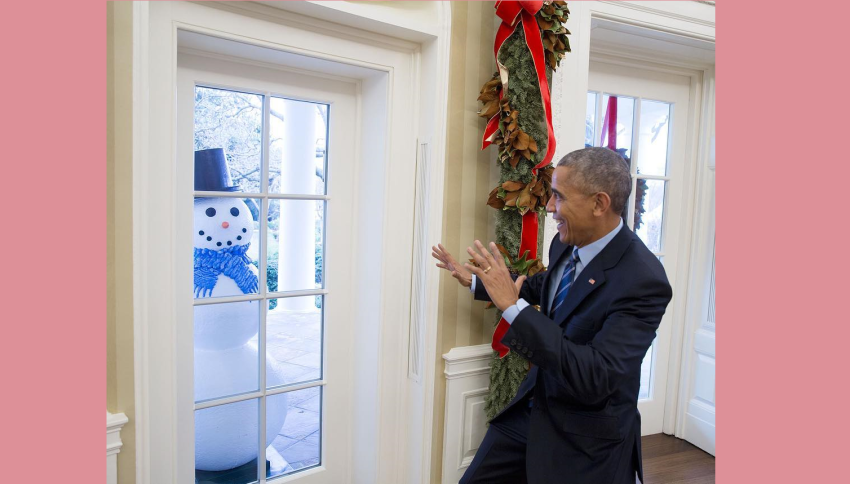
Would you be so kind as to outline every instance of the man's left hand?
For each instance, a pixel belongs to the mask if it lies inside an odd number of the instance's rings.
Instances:
[[[475,249],[468,247],[467,251],[479,267],[467,263],[463,264],[471,273],[475,274],[478,279],[484,286],[494,305],[503,311],[517,303],[522,284],[527,276],[520,276],[515,282],[512,278],[503,257],[494,243],[490,242],[490,252],[476,239]]]

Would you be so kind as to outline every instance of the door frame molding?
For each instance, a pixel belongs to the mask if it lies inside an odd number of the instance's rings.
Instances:
[[[681,365],[679,380],[678,404],[675,409],[675,419],[674,436],[685,439],[687,428],[687,412],[693,389],[691,375],[696,367],[695,354],[689,351],[693,346],[705,319],[702,312],[708,309],[707,277],[712,273],[715,250],[715,181],[714,138],[715,115],[714,111],[715,83],[714,70],[706,70],[705,88],[703,92],[703,103],[711,108],[703,110],[701,124],[702,130],[699,149],[700,163],[698,167],[695,194],[694,221],[692,231],[692,243],[689,258],[694,267],[689,274],[687,300],[683,327]],[[705,443],[700,442],[700,447],[714,455],[714,448],[706,449]],[[699,234],[712,234],[710,241]]]
[[[421,6],[440,22],[422,31],[414,30],[421,12],[384,5],[334,5],[330,2],[310,3],[315,12],[327,11],[337,24],[312,16],[283,11],[286,1],[275,7],[252,2],[223,2],[197,4],[193,2],[133,2],[133,261],[136,463],[137,484],[184,482],[192,470],[181,464],[192,458],[178,445],[189,424],[177,419],[176,352],[177,293],[173,244],[164,243],[177,231],[175,205],[177,198],[174,132],[176,103],[177,29],[183,29],[385,73],[386,134],[380,162],[386,175],[379,193],[392,202],[369,210],[382,232],[375,281],[382,288],[375,298],[377,341],[371,346],[379,369],[377,377],[376,448],[372,453],[377,482],[430,482],[435,367],[423,364],[423,374],[419,379],[408,378],[408,340],[412,316],[410,305],[412,287],[425,288],[428,300],[437,300],[439,277],[433,267],[414,271],[414,225],[420,225],[419,237],[440,241],[445,161],[445,123],[447,107],[451,9],[440,1]],[[426,187],[429,206],[418,221],[411,218],[415,189],[393,186],[397,179],[416,187],[418,153],[428,154],[427,180],[418,186]],[[423,362],[437,360],[437,307],[429,307],[421,312],[422,335],[420,353]],[[256,31],[246,32],[245,25],[259,26],[273,23],[290,34],[270,39]],[[209,15],[245,18],[242,26],[203,25]],[[292,29],[331,41],[306,45],[307,41],[291,35]],[[398,25],[390,35],[380,34],[388,19]],[[419,149],[421,140],[427,140],[428,150]],[[413,95],[395,101],[402,91]],[[339,24],[347,19],[358,28]],[[186,16],[187,10],[204,15]]]
[[[562,105],[555,110],[564,113],[558,131],[559,151],[567,152],[584,147],[584,129],[590,60],[627,65],[638,65],[642,68],[689,76],[692,80],[689,130],[686,153],[692,160],[684,178],[686,194],[697,189],[697,172],[707,164],[709,154],[705,147],[712,133],[704,113],[713,108],[714,97],[705,95],[704,85],[710,78],[713,91],[714,54],[698,55],[695,45],[713,45],[715,40],[714,6],[703,2],[601,2],[573,2],[570,6],[570,42],[573,48],[572,53],[564,58],[557,73],[563,93],[552,97]],[[691,267],[690,261],[696,228],[693,223],[698,209],[696,198],[692,197],[682,212],[680,223],[684,222],[676,278],[679,283],[681,296],[674,295],[672,306],[673,324],[669,354],[663,433],[676,434],[682,384],[683,346],[687,329],[684,321],[688,298]],[[591,40],[594,21],[604,21],[614,28],[621,27],[642,43],[640,49],[634,45]],[[652,49],[666,49],[659,55],[653,55]]]

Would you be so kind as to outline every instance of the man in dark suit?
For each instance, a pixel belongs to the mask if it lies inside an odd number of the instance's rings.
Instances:
[[[559,162],[553,174],[553,194],[546,207],[558,224],[558,234],[550,246],[550,270],[513,280],[493,242],[489,251],[478,241],[467,250],[477,264],[460,266],[442,246],[434,249],[434,256],[463,286],[472,287],[477,299],[490,299],[512,325],[501,342],[529,362],[531,368],[513,400],[495,418],[460,484],[555,484],[633,484],[642,477],[640,441],[640,419],[637,406],[642,361],[653,340],[672,293],[662,265],[637,236],[625,226],[620,215],[632,190],[629,169],[619,154],[604,148],[587,148],[570,153]]]

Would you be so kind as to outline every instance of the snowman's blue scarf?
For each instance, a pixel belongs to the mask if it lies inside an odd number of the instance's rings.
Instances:
[[[258,278],[251,269],[251,259],[245,254],[250,244],[244,244],[217,250],[194,248],[194,289],[195,297],[206,297],[210,295],[216,284],[218,275],[223,274],[234,280],[237,285],[245,294],[258,292]]]

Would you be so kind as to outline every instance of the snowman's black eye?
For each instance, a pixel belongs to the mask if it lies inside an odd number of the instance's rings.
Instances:
[[[212,237],[211,236],[207,236],[206,239],[206,240],[211,241],[212,239]]]
[[[199,235],[203,236],[205,234],[204,231],[199,231]]]
[[[208,217],[213,217],[216,215],[216,211],[214,208],[210,207],[211,208],[207,208],[205,212]]]
[[[245,229],[244,227],[242,230],[243,233],[246,233],[247,231],[246,227]]]
[[[235,217],[239,215],[239,211],[236,207],[232,207],[230,210],[231,215]]]

